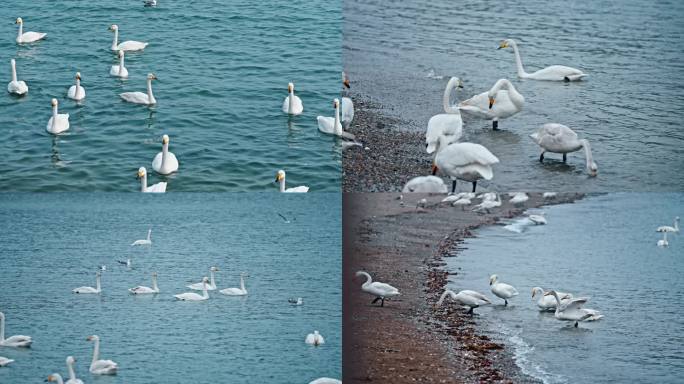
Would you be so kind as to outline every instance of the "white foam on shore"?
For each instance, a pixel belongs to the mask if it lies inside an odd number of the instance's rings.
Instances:
[[[546,371],[542,365],[530,360],[530,354],[534,351],[534,347],[528,344],[521,336],[521,330],[513,330],[505,326],[499,326],[498,328],[505,338],[508,345],[513,347],[513,358],[516,364],[521,370],[523,374],[540,380],[545,384],[564,384],[568,382],[562,375],[554,374]]]

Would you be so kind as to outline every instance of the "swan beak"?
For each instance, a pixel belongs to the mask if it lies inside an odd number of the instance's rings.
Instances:
[[[438,170],[438,168],[434,162],[433,161],[432,168],[432,175],[436,175],[436,174]]]
[[[282,178],[283,177],[279,174],[277,174],[275,180],[275,182],[279,182]]]
[[[491,109],[495,102],[495,99],[493,97],[489,97],[489,109]]]
[[[507,48],[508,47],[508,43],[506,41],[502,41],[500,44],[500,45],[497,49]]]
[[[346,79],[343,81],[343,85],[346,86],[344,87],[349,89],[350,87],[350,83],[348,79]]]

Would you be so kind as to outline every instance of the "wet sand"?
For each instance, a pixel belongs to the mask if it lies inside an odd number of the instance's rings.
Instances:
[[[462,308],[446,304],[438,309],[433,307],[450,276],[443,269],[443,258],[457,256],[464,238],[471,236],[471,231],[480,226],[494,223],[500,219],[518,216],[526,209],[547,204],[568,203],[580,198],[582,194],[560,194],[556,199],[543,200],[540,194],[532,194],[524,206],[515,207],[507,202],[490,213],[481,214],[439,203],[445,195],[434,196],[405,194],[403,199],[399,200],[400,193],[350,194],[343,197],[344,256],[343,275],[343,375],[345,383],[369,382],[384,383],[471,383],[492,382],[539,383],[536,379],[523,375],[504,345],[494,342],[477,330],[478,317],[466,315]],[[375,280],[391,284],[400,290],[401,296],[385,302],[385,307],[370,304],[373,298],[359,290],[364,279],[355,277],[356,270],[366,270]],[[427,198],[427,206],[418,208],[416,203],[422,198]]]

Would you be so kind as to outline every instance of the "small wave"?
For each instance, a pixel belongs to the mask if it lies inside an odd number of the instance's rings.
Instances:
[[[530,353],[534,351],[534,347],[528,344],[520,335],[520,331],[514,331],[509,328],[505,327],[500,330],[506,337],[508,344],[513,346],[513,358],[517,366],[521,369],[522,373],[540,380],[545,384],[560,384],[567,383],[567,380],[561,375],[551,373],[545,370],[541,364],[531,361],[529,357]]]

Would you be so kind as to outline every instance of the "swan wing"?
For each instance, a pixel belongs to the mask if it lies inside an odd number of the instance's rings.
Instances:
[[[296,187],[287,188],[285,191],[285,192],[290,193],[305,193],[309,191],[309,187],[307,186],[298,186]]]
[[[440,135],[448,138],[447,145],[458,141],[462,135],[462,129],[463,123],[460,114],[437,114],[439,115],[432,116],[428,122],[426,133],[427,152],[432,153],[436,150],[439,144]]]
[[[152,162],[152,167],[154,170],[155,171],[159,173],[159,172],[161,168],[163,152],[158,152],[155,156]]]
[[[125,101],[138,104],[149,104],[149,99],[147,94],[142,92],[125,92],[120,94],[120,97]]]
[[[403,188],[402,193],[447,193],[448,189],[444,182],[441,178],[434,176],[420,176],[412,179],[407,182]]]
[[[574,68],[566,66],[558,65],[553,65],[548,67],[541,69],[529,75],[529,78],[540,80],[563,81],[572,81],[579,80],[587,76],[581,70]]]
[[[219,291],[219,292],[226,295],[230,295],[235,296],[240,295],[244,295],[247,293],[246,292],[239,288],[227,288],[225,289]]]
[[[148,185],[146,192],[151,193],[165,193],[166,191],[167,182],[160,182],[149,186]]]
[[[462,107],[467,107],[466,112],[474,112],[479,111],[486,112],[489,108],[489,103],[488,92],[483,92],[472,97],[468,99],[461,101],[458,105],[459,109]]]
[[[128,76],[128,72],[127,68],[124,67],[121,71],[121,74],[119,74],[119,65],[113,65],[110,70],[110,75],[123,78],[127,78]]]
[[[22,34],[20,40],[21,43],[28,43],[37,41],[42,39],[48,34],[46,33],[41,33],[30,31]]]
[[[23,81],[10,81],[8,84],[8,92],[20,95],[22,95],[28,92],[28,88],[25,82]]]
[[[354,117],[354,108],[352,99],[348,97],[342,97],[341,106],[341,118],[343,122],[347,125],[351,123]]]
[[[130,51],[144,50],[148,43],[144,42],[134,41],[126,41],[121,43],[117,46],[117,50]]]
[[[189,301],[199,301],[205,299],[200,295],[195,293],[189,292],[187,293],[186,293],[174,295],[178,300]]]
[[[458,293],[462,293],[473,297],[486,302],[489,303],[490,303],[490,301],[487,297],[487,296],[483,294],[476,291],[470,290],[463,290]]]
[[[329,134],[334,134],[334,119],[335,118],[331,117],[317,116],[318,127],[319,131]]]
[[[498,163],[499,159],[491,153],[488,149],[481,145],[473,143],[455,143],[450,145],[437,155],[437,159],[441,159],[444,164],[454,167],[463,166],[474,163],[485,165],[490,165]],[[444,156],[440,156],[443,152]]]
[[[379,282],[374,282],[370,284],[370,287],[374,290],[383,295],[398,295],[400,291],[396,288],[388,284]]]

